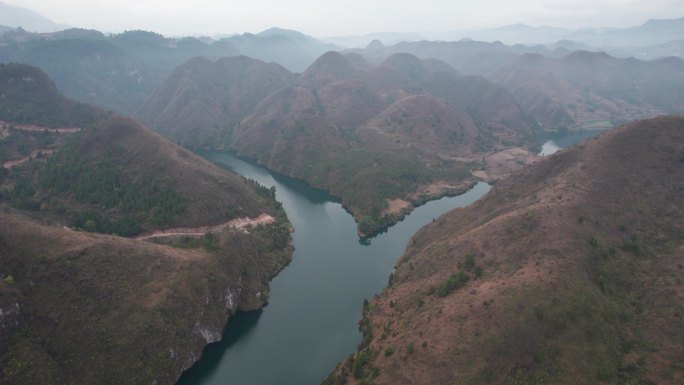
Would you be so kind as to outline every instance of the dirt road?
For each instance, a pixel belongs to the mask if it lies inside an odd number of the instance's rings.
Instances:
[[[134,238],[135,239],[143,240],[153,238],[182,236],[199,237],[209,233],[218,233],[229,227],[237,229],[244,229],[248,227],[263,225],[273,223],[275,222],[275,218],[265,213],[256,218],[250,218],[246,217],[242,218],[237,218],[223,224],[212,226],[204,226],[193,228],[178,228],[163,230],[159,230],[151,233],[140,235]]]

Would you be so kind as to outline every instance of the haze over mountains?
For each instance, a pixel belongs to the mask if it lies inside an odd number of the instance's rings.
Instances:
[[[37,13],[25,8],[10,5],[0,1],[0,25],[3,27],[12,28],[16,28],[20,27],[26,30],[36,32],[53,32],[69,28],[68,25],[57,23]]]
[[[354,218],[361,241],[391,227],[424,202],[465,191],[478,182],[496,183],[491,192],[469,207],[445,213],[415,235],[382,293],[364,304],[360,349],[337,367],[324,384],[561,383],[684,384],[683,260],[684,256],[684,117],[684,93],[684,18],[653,20],[629,28],[571,29],[516,24],[492,29],[424,35],[406,32],[322,39],[284,28],[217,37],[169,37],[140,29],[115,34],[62,26],[32,12],[0,3],[0,384],[106,383],[171,384],[200,357],[205,344],[221,340],[226,320],[238,311],[260,309],[268,300],[268,281],[288,263],[293,251],[290,225],[274,191],[220,168],[191,151],[200,149],[225,150],[329,192]],[[545,158],[538,156],[541,137],[610,129],[600,137]]]
[[[684,34],[684,18],[660,20],[649,20],[641,25],[624,28],[597,28],[571,29],[548,26],[529,26],[521,23],[488,29],[478,29],[448,32],[417,33],[394,33],[388,32],[371,34],[360,36],[322,38],[326,41],[350,48],[363,48],[376,39],[387,45],[392,45],[402,42],[413,42],[429,40],[444,41],[458,41],[463,39],[488,42],[498,41],[510,45],[520,44],[525,45],[547,45],[563,41],[572,42],[596,49],[608,50],[622,48],[630,51],[634,54],[645,47],[664,44],[680,39]]]
[[[0,34],[0,62],[24,62],[40,67],[54,79],[59,89],[69,97],[119,112],[131,115],[148,99],[177,66],[195,56],[202,56],[212,60],[230,56],[242,55],[268,62],[275,62],[294,72],[301,73],[326,51],[343,49],[295,31],[276,28],[272,28],[257,34],[248,33],[216,39],[187,37],[183,38],[169,38],[151,32],[131,31],[119,34],[108,35],[92,30],[73,29],[52,33],[37,34],[20,30],[10,30]],[[465,74],[482,75],[498,82],[496,71],[504,71],[523,54],[534,53],[551,58],[560,58],[578,50],[599,51],[604,50],[616,57],[634,56],[646,60],[682,55],[680,36],[684,36],[684,19],[651,20],[640,26],[620,29],[571,31],[557,28],[538,28],[516,25],[482,32],[481,36],[470,34],[481,40],[493,40],[497,33],[510,39],[496,38],[512,45],[470,41],[453,42],[457,36],[444,37],[452,42],[418,41],[418,36],[409,34],[376,34],[371,37],[384,39],[384,44],[378,40],[364,49],[351,51],[360,53],[373,64],[378,64],[394,53],[411,53],[421,58],[436,58],[446,62]],[[532,36],[544,36],[546,45],[518,45],[532,42]],[[631,45],[620,44],[629,41]]]
[[[346,54],[326,52],[299,76],[279,66],[243,57],[222,59],[213,63],[205,59],[194,59],[179,67],[138,112],[139,119],[180,143],[193,147],[230,148],[282,173],[301,178],[340,197],[359,222],[361,233],[368,234],[400,217],[388,211],[391,201],[398,199],[413,205],[460,188],[470,173],[493,181],[525,163],[529,153],[518,152],[504,165],[494,155],[511,147],[530,147],[533,134],[609,128],[629,120],[684,111],[684,60],[672,58],[646,62],[630,59],[618,59],[603,53],[577,52],[554,58],[497,43],[467,42],[446,43],[420,42],[350,51]],[[398,179],[412,182],[395,184],[390,191],[385,186]],[[481,76],[460,74],[477,71]],[[401,168],[403,176],[391,174]]]
[[[93,30],[70,29],[54,33],[40,34],[12,30],[0,35],[0,62],[22,62],[37,66],[46,71],[64,94],[78,100],[130,115],[134,113],[175,68],[192,57],[201,56],[214,60],[219,58],[246,54],[259,59],[278,62],[293,71],[302,71],[319,56],[333,47],[296,32],[276,29],[265,31],[260,34],[244,34],[218,40],[204,41],[194,37],[178,38],[167,38],[156,33],[141,31],[130,31],[109,36]]]

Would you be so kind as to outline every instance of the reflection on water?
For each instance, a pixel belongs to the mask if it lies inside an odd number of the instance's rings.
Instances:
[[[239,317],[235,317],[231,318],[229,323],[224,330],[223,340],[214,344],[208,345],[203,352],[202,359],[184,374],[185,377],[193,378],[194,383],[201,383],[212,377],[214,371],[218,368],[225,351],[236,344],[241,337],[248,336],[254,329],[263,310],[254,311],[241,313]],[[179,382],[183,384],[183,379]]]

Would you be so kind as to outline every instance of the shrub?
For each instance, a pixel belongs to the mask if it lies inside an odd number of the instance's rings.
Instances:
[[[470,279],[467,273],[460,271],[454,274],[445,282],[437,289],[437,296],[443,297],[449,294],[455,290],[460,288],[464,286]]]
[[[388,357],[394,354],[394,350],[392,346],[390,346],[385,349],[384,354],[387,358]]]
[[[598,242],[597,238],[596,238],[592,236],[589,240],[589,244],[593,247],[597,247],[598,246]]]
[[[458,264],[458,267],[466,270],[470,270],[474,268],[475,266],[475,254],[472,252],[468,252],[470,253],[467,253],[463,262]]]

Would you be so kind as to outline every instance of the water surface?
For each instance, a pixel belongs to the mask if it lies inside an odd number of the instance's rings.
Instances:
[[[386,284],[395,262],[403,252],[411,236],[421,227],[452,208],[465,206],[473,202],[489,190],[489,185],[480,183],[467,193],[430,202],[418,208],[404,220],[364,245],[359,242],[353,218],[326,192],[309,187],[305,182],[275,174],[223,152],[207,152],[202,155],[266,186],[276,186],[276,199],[281,202],[296,231],[293,235],[295,250],[292,262],[271,282],[269,303],[263,310],[238,314],[230,319],[223,342],[208,346],[199,362],[181,378],[179,384],[226,385],[318,385],[336,365],[354,351],[361,337],[357,327],[363,300],[379,293]]]
[[[470,204],[486,193],[491,187],[481,182],[467,193],[430,202],[416,209],[402,221],[364,245],[359,242],[353,218],[326,192],[312,188],[302,181],[277,174],[223,152],[204,152],[202,156],[269,187],[276,186],[276,199],[281,202],[296,231],[293,235],[295,250],[292,263],[271,282],[269,303],[263,310],[239,313],[230,319],[222,342],[208,346],[201,360],[180,378],[180,385],[318,385],[334,367],[356,349],[361,337],[356,324],[361,315],[362,300],[380,292],[386,284],[395,262],[403,253],[410,238],[423,226],[447,211]],[[597,135],[603,131],[590,131],[540,138],[541,155],[549,155],[560,149]]]

